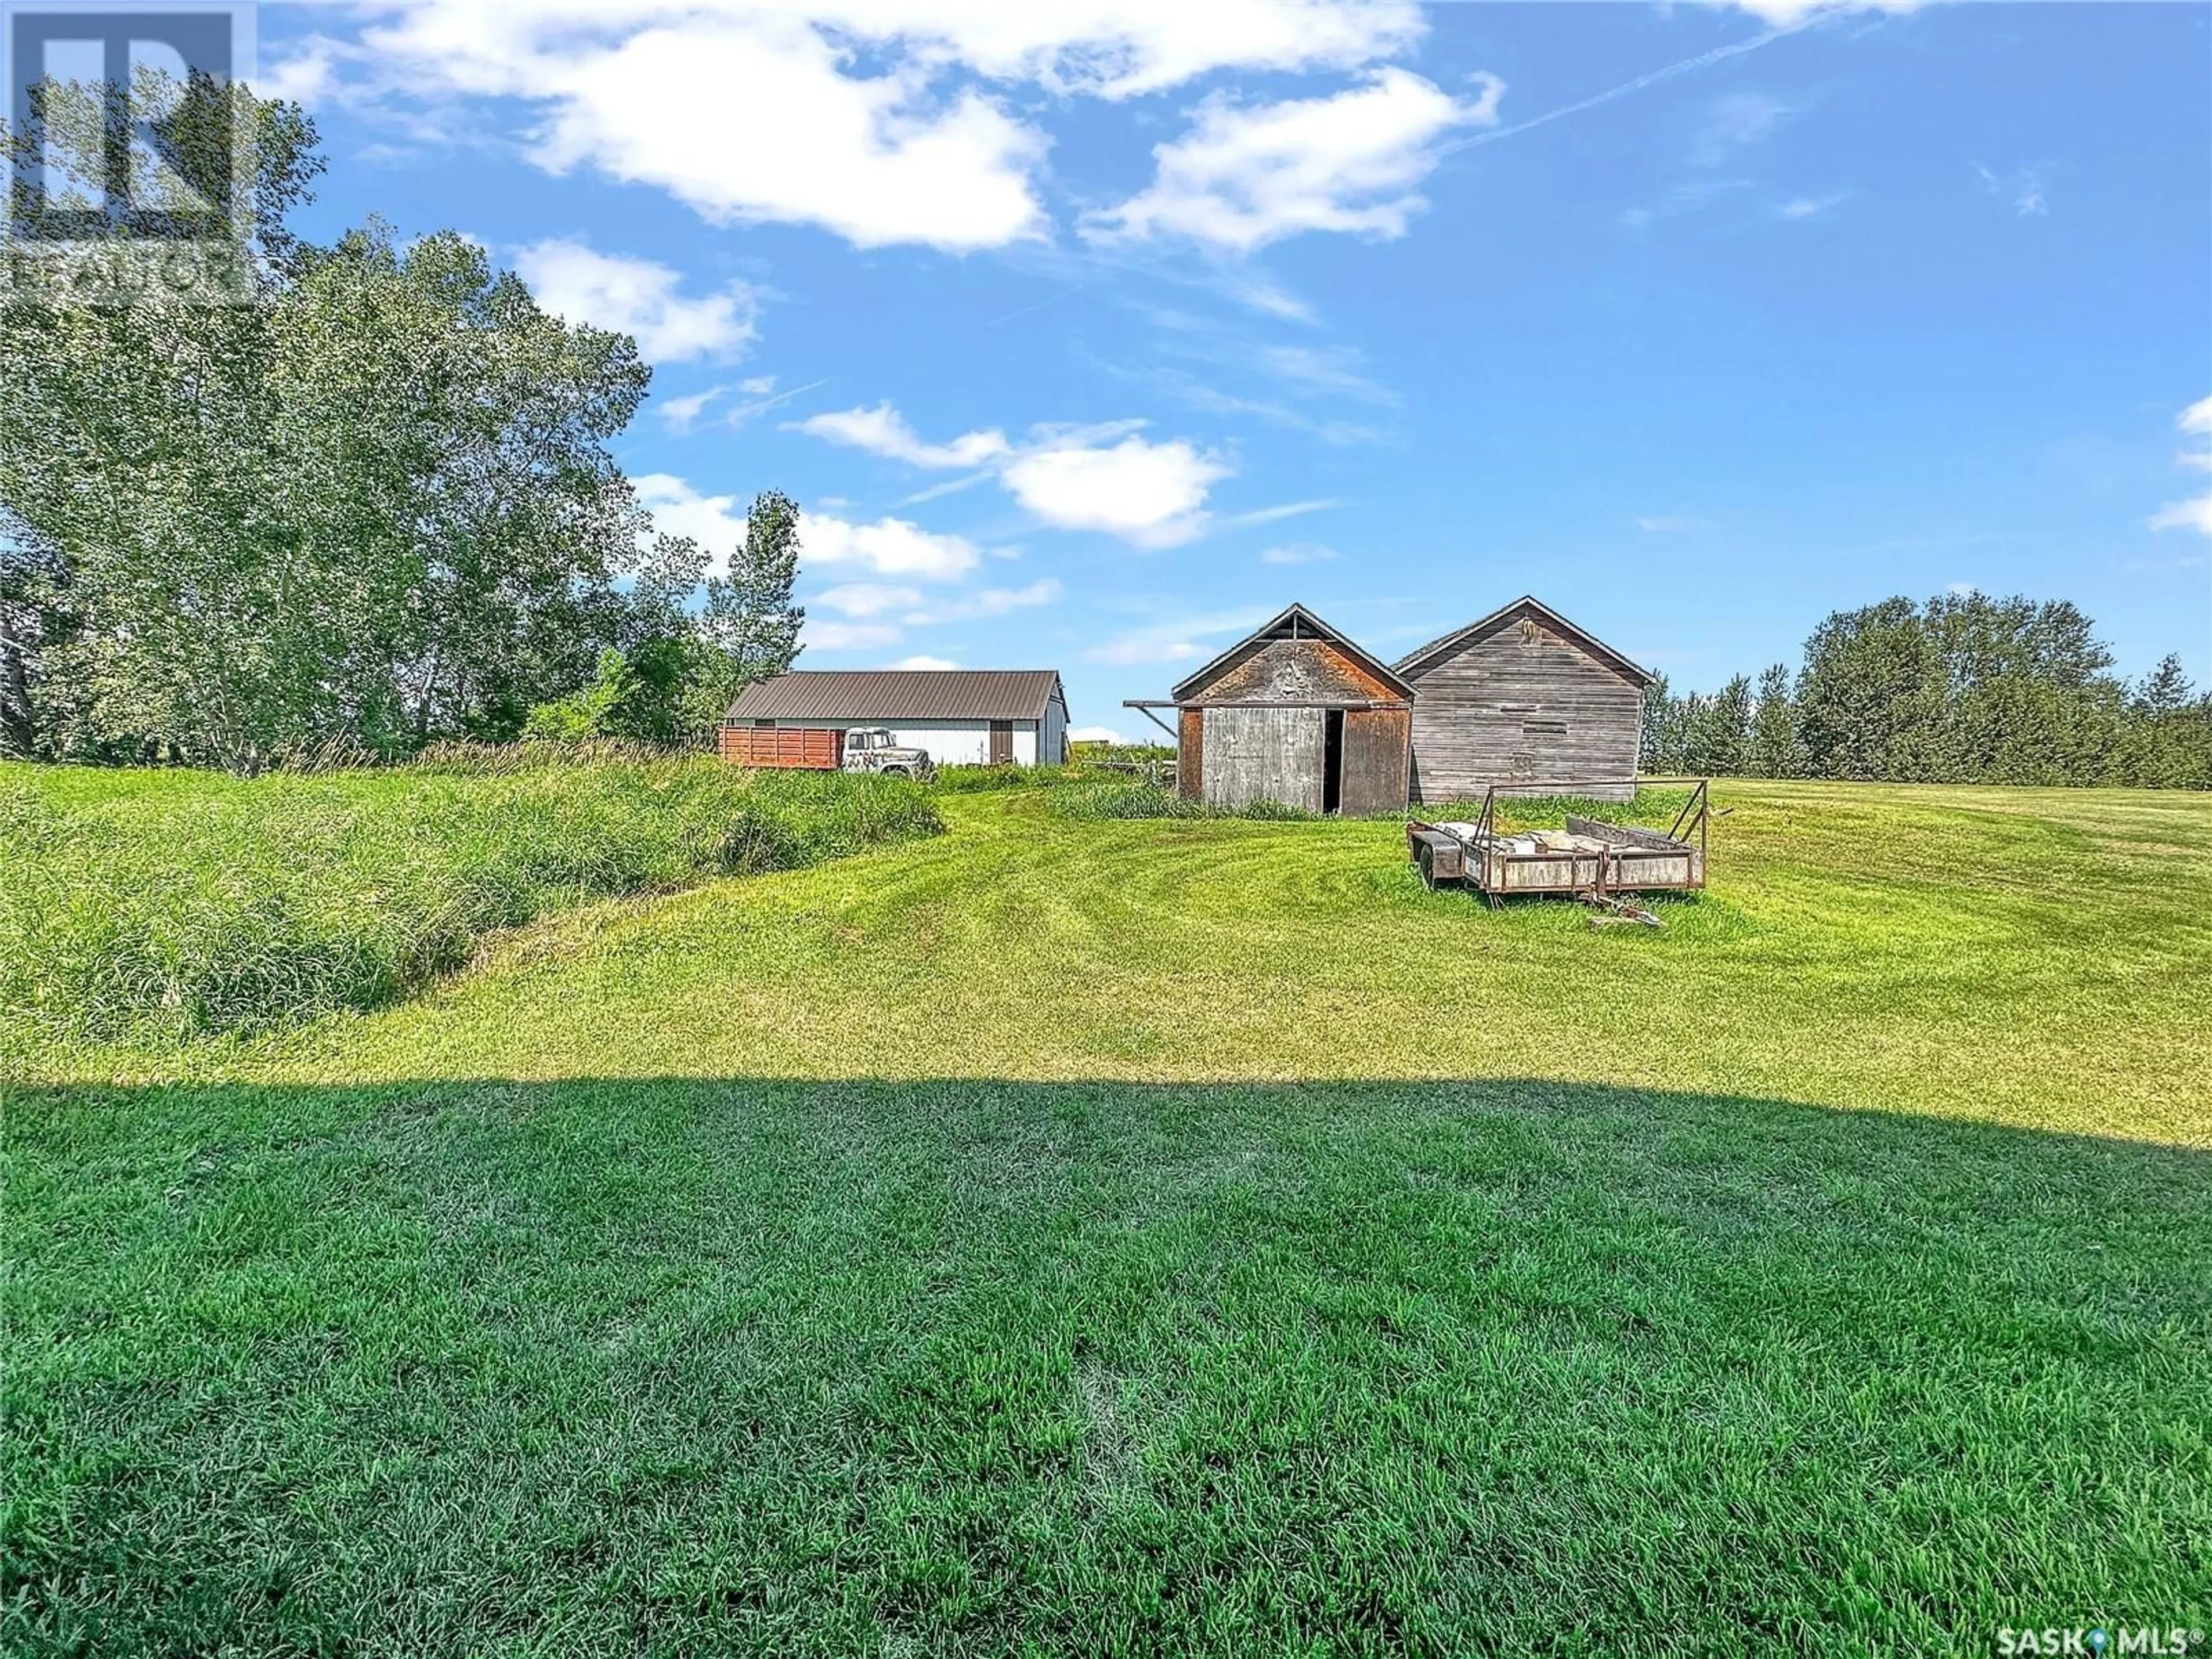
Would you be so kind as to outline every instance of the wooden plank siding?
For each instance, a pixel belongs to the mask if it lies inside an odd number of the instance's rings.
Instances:
[[[1589,782],[1576,793],[1607,800],[1632,799],[1638,764],[1643,705],[1641,687],[1578,646],[1529,617],[1509,619],[1447,654],[1403,672],[1417,686],[1412,714],[1412,799],[1424,803],[1478,797],[1492,786]]]
[[[1402,702],[1401,694],[1372,675],[1346,652],[1328,641],[1313,639],[1264,641],[1251,653],[1230,665],[1187,702],[1200,706],[1226,703],[1339,704],[1370,702]]]
[[[1293,605],[1172,688],[1178,712],[1177,789],[1185,798],[1230,807],[1267,799],[1310,811],[1380,811],[1402,808],[1407,799],[1409,687],[1392,670],[1301,606]]]
[[[1405,806],[1408,799],[1408,757],[1409,711],[1402,707],[1347,711],[1345,715],[1340,812],[1352,815],[1396,811]]]
[[[1203,744],[1203,710],[1197,708],[1185,708],[1178,710],[1177,793],[1188,801],[1204,799]]]
[[[1238,806],[1262,799],[1319,812],[1324,805],[1323,741],[1324,711],[1317,708],[1287,706],[1215,706],[1203,709],[1204,800],[1213,806]]]

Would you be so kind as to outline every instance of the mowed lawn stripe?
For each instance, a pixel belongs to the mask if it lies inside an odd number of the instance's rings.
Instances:
[[[1578,911],[1423,893],[1388,823],[1069,823],[1038,792],[940,799],[947,836],[814,868],[576,913],[520,933],[420,1001],[257,1042],[62,1055],[8,1104],[7,1643],[10,1651],[698,1652],[1989,1652],[2002,1624],[2212,1624],[2212,1193],[2204,1044],[2208,924],[2188,884],[2212,866],[2212,811],[2186,797],[1725,785],[1709,896],[1666,907],[1667,929],[1589,931]]]

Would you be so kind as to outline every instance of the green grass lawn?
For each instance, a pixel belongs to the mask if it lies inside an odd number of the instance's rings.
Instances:
[[[1734,783],[1717,787],[1711,892],[1662,906],[1666,928],[1589,930],[1577,909],[1424,893],[1389,823],[1071,820],[1042,791],[940,796],[946,836],[800,870],[572,910],[515,932],[416,1000],[245,1039],[27,1048],[8,1108],[4,1648],[11,1653],[1993,1652],[2000,1626],[2212,1624],[2212,799],[2169,795]]]

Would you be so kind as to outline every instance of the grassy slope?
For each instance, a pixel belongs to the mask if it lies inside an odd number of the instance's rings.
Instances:
[[[1655,934],[1420,892],[1388,825],[1060,822],[1024,795],[945,800],[952,836],[906,849],[541,924],[422,1002],[251,1048],[52,1058],[51,1082],[11,1106],[10,1590],[17,1647],[75,1632],[106,1650],[299,1643],[343,1630],[364,1650],[1018,1650],[1560,1649],[1909,1646],[1986,1653],[2001,1623],[2212,1622],[2212,802],[2175,796],[1729,786],[1711,893]]]
[[[938,821],[915,786],[887,780],[740,772],[708,759],[599,758],[578,764],[568,751],[477,750],[457,763],[246,781],[223,775],[0,764],[0,829],[11,854],[0,866],[0,1065],[23,1039],[161,1038],[264,1029],[307,1015],[383,1004],[466,962],[483,935],[594,898],[672,891],[712,875],[787,868],[935,830]]]

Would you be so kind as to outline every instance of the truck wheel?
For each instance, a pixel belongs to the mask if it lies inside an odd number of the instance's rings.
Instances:
[[[883,768],[883,775],[887,776],[907,777],[910,775],[909,769],[903,766],[894,765]]]

